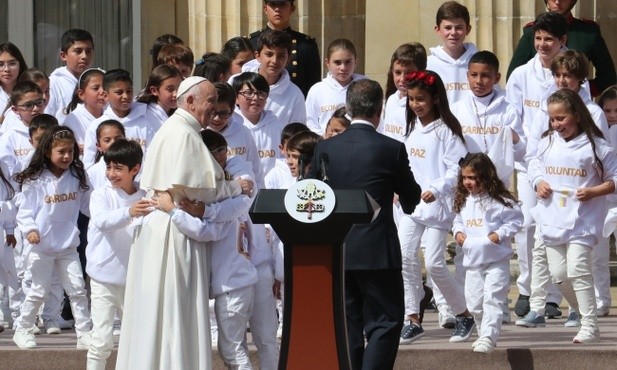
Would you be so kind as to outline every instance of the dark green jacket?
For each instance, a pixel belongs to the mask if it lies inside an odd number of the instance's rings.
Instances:
[[[605,42],[603,38],[598,24],[592,21],[570,17],[568,20],[569,26],[567,36],[567,48],[583,52],[594,66],[596,70],[595,78],[589,81],[591,90],[593,96],[597,96],[606,88],[617,83],[617,77],[614,64]],[[514,69],[530,60],[536,53],[534,46],[534,42],[533,21],[524,26],[522,36],[512,57],[507,74],[508,79]]]

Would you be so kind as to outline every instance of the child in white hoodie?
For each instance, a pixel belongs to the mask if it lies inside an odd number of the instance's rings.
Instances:
[[[461,246],[464,255],[462,264],[466,267],[465,286],[465,295],[467,306],[478,324],[478,339],[472,345],[474,352],[488,353],[493,351],[501,330],[503,306],[507,304],[507,298],[510,285],[510,270],[509,261],[512,255],[511,239],[523,225],[523,215],[514,196],[498,177],[496,168],[488,156],[482,152],[469,154],[461,162],[459,176],[454,198],[454,210],[456,216],[453,223],[453,233],[456,243]]]
[[[110,184],[92,191],[90,202],[91,217],[88,229],[88,246],[86,250],[87,262],[86,270],[90,278],[91,294],[91,311],[93,328],[91,345],[87,355],[87,370],[105,369],[106,361],[110,354],[114,344],[112,335],[115,310],[122,310],[130,248],[134,229],[140,218],[150,212],[151,202],[144,199],[145,192],[133,181],[140,169],[143,153],[137,142],[120,139],[113,143],[105,154],[104,159],[107,166],[106,174]]]
[[[327,124],[334,111],[341,107],[345,106],[347,88],[353,81],[365,78],[365,76],[353,73],[357,63],[357,57],[355,47],[351,41],[347,39],[342,38],[332,41],[329,45],[327,51],[327,56],[325,62],[328,69],[328,75],[321,81],[312,86],[308,92],[305,103],[307,115],[306,125],[314,132],[322,136],[325,134]]]
[[[80,75],[91,66],[94,56],[94,44],[92,36],[88,31],[80,29],[69,29],[62,35],[61,40],[60,60],[66,63],[66,65],[58,68],[53,71],[50,76],[50,99],[44,112],[55,116],[61,125],[66,117],[65,109],[71,101]]]
[[[476,46],[472,43],[464,43],[465,39],[469,34],[471,30],[469,10],[464,6],[455,1],[446,1],[438,9],[436,16],[436,22],[435,31],[439,38],[441,38],[444,44],[430,49],[431,54],[428,58],[427,63],[427,69],[436,72],[442,79],[446,88],[449,102],[452,104],[458,101],[463,91],[469,88],[466,75],[469,60],[473,54],[477,52]]]

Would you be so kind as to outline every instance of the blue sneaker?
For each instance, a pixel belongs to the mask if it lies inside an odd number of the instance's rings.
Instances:
[[[514,325],[533,328],[536,327],[546,327],[546,321],[544,315],[539,315],[534,311],[529,311],[529,313],[523,318],[516,321]]]
[[[422,326],[412,323],[408,325],[405,325],[401,333],[399,344],[409,344],[418,339],[422,337],[425,333]]]
[[[475,327],[475,321],[473,317],[456,317],[456,323],[455,330],[449,340],[451,342],[462,342],[467,341],[470,337]]]

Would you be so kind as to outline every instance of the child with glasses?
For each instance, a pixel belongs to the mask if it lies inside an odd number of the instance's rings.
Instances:
[[[27,66],[24,58],[17,46],[9,42],[0,44],[0,72],[2,73],[2,77],[0,77],[0,109],[5,110],[9,101],[10,95],[13,89],[18,82],[18,78],[27,68]]]

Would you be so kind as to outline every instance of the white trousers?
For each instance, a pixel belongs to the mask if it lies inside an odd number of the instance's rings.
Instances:
[[[87,354],[87,370],[104,370],[106,365],[107,359],[110,355],[114,345],[113,334],[113,327],[116,311],[122,312],[124,298],[125,286],[102,283],[90,278],[91,297],[92,337],[91,344]]]
[[[30,328],[35,324],[36,316],[50,289],[54,269],[57,270],[63,287],[69,297],[74,318],[77,337],[90,330],[91,324],[84,280],[78,254],[75,247],[57,252],[45,252],[32,248],[28,255],[27,269],[32,274],[32,283],[21,307],[21,312],[16,324],[16,329],[23,329]]]
[[[561,245],[551,246],[547,246],[546,249],[551,275],[554,283],[562,292],[564,296],[570,303],[571,307],[577,310],[581,316],[581,327],[588,327],[597,328],[597,324],[596,303],[591,269],[592,261],[592,247],[584,246],[577,244],[571,243]],[[575,306],[570,299],[578,302],[578,306]]]
[[[455,314],[462,314],[466,309],[465,299],[463,289],[446,266],[445,257],[445,251],[448,231],[429,227],[415,222],[408,215],[400,219],[398,233],[402,250],[403,271],[402,272],[405,296],[405,315],[419,313],[419,305],[423,295],[419,249],[422,236],[425,232],[425,261],[426,269],[432,281]]]
[[[531,282],[531,292],[529,300],[530,304],[530,310],[535,311],[539,315],[543,315],[545,311],[545,306],[547,302],[553,302],[559,304],[562,299],[563,289],[557,289],[551,279],[551,274],[549,268],[549,263],[547,255],[547,247],[542,241],[536,241],[533,250],[533,258]],[[572,300],[575,296],[565,296],[566,299],[571,307],[577,306],[576,299]]]
[[[474,316],[477,325],[478,337],[489,337],[493,343],[496,343],[500,333],[502,324],[503,306],[507,304],[507,300],[510,283],[510,274],[509,259],[484,265],[474,268],[467,268],[466,274],[465,291],[465,296],[468,309]]]
[[[592,270],[597,308],[611,307],[612,304],[610,290],[610,271],[609,267],[610,251],[609,240],[608,238],[600,237],[599,243],[592,248]]]
[[[260,364],[259,368],[265,370],[278,370],[279,347],[276,336],[278,326],[278,322],[276,312],[276,301],[272,291],[272,287],[274,282],[274,275],[272,266],[268,263],[264,263],[256,267],[258,275],[258,282],[254,285],[255,291],[254,296],[253,311],[249,321],[253,342],[257,348]]]
[[[252,366],[250,361],[248,347],[246,343],[246,328],[252,313],[254,294],[254,286],[252,285],[218,295],[215,299],[215,312],[218,329],[218,352],[228,369],[251,370]]]

